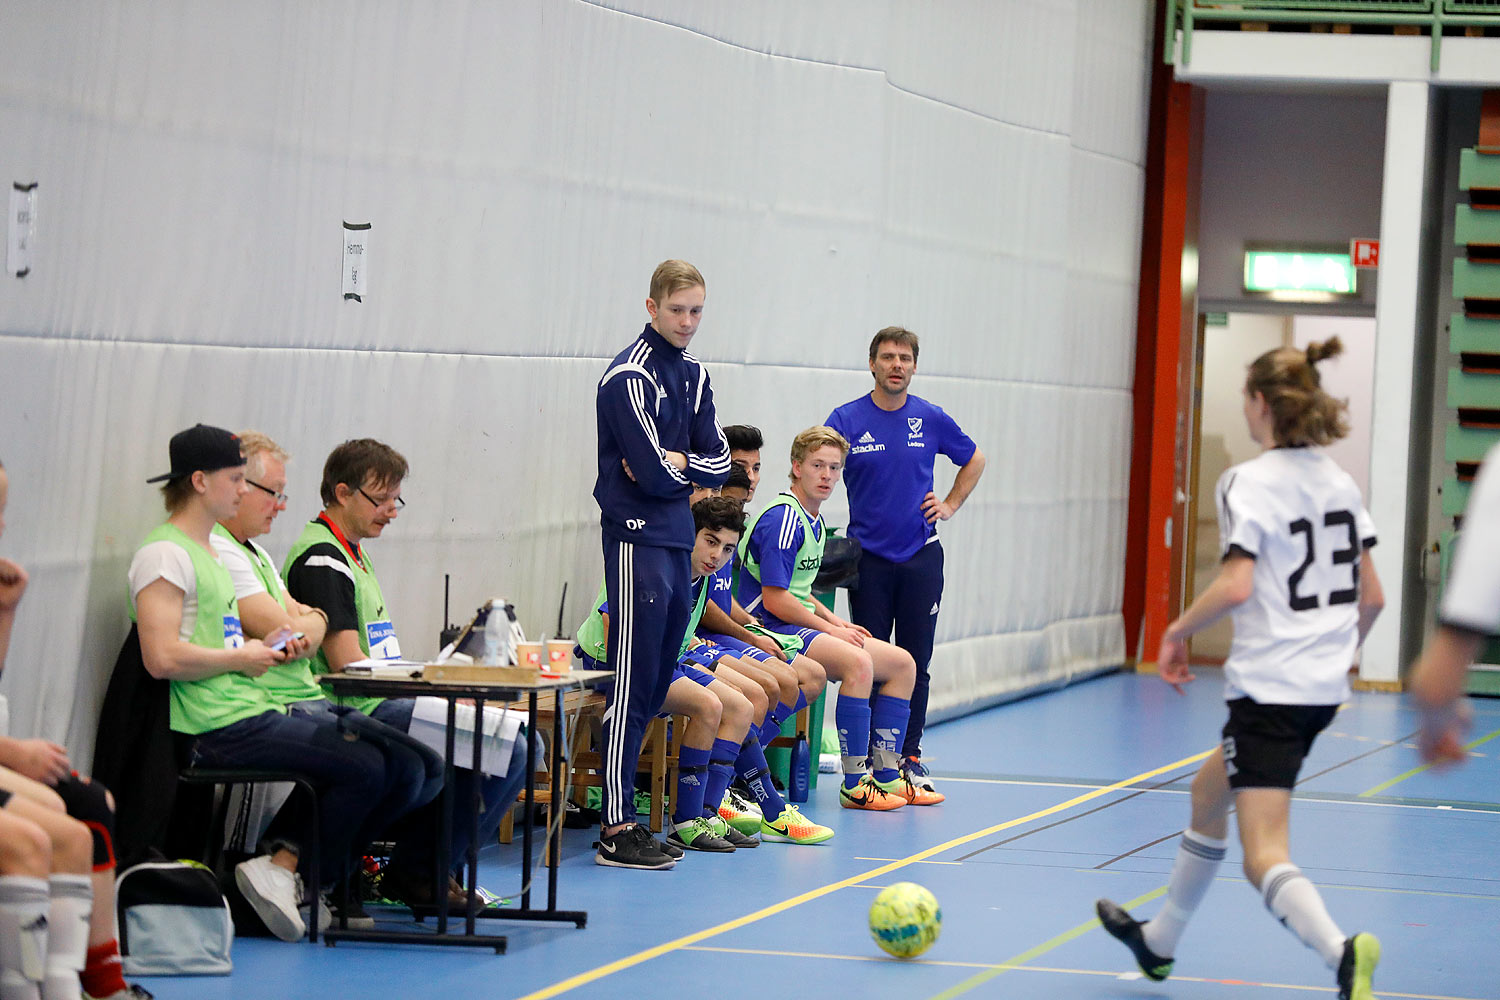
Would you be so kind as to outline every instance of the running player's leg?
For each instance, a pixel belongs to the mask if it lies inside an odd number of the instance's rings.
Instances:
[[[1182,836],[1168,885],[1166,902],[1151,921],[1137,922],[1120,906],[1104,898],[1096,902],[1096,911],[1106,930],[1130,948],[1145,975],[1156,982],[1168,977],[1182,932],[1213,881],[1227,849],[1227,819],[1232,797],[1222,749],[1217,749],[1202,763],[1191,785],[1191,824]]]

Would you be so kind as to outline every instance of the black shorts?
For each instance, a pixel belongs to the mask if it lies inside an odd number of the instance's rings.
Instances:
[[[1338,706],[1259,704],[1246,696],[1228,702],[1229,717],[1222,730],[1222,746],[1229,783],[1232,788],[1293,788],[1300,768],[1316,737],[1333,719]]]

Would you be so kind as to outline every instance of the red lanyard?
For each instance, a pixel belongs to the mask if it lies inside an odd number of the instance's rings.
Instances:
[[[324,524],[332,533],[350,555],[361,570],[365,569],[358,547],[350,543],[340,529],[326,516],[326,512],[321,512],[316,519]]]

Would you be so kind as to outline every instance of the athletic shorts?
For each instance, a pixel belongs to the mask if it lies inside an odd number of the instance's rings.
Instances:
[[[680,678],[687,678],[707,688],[715,678],[710,669],[702,666],[697,662],[689,660],[689,654],[685,654],[683,658],[674,668],[672,675],[672,682],[676,682]]]
[[[801,627],[781,621],[762,608],[759,610],[761,629],[780,641],[784,650],[789,653],[805,653],[813,640],[824,633],[816,629]]]
[[[741,659],[748,659],[758,662],[770,660],[771,656],[760,649],[736,638],[716,633],[700,633],[699,636],[719,648],[719,656],[731,655]]]
[[[1337,711],[1337,705],[1262,705],[1247,697],[1228,701],[1229,717],[1222,730],[1222,746],[1229,783],[1232,788],[1293,788],[1302,764],[1316,737],[1332,720]]]

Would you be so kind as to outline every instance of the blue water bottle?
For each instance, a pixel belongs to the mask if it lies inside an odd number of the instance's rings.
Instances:
[[[798,733],[795,743],[791,751],[788,769],[788,796],[791,801],[798,803],[804,803],[808,801],[810,777],[810,747],[805,733]]]

